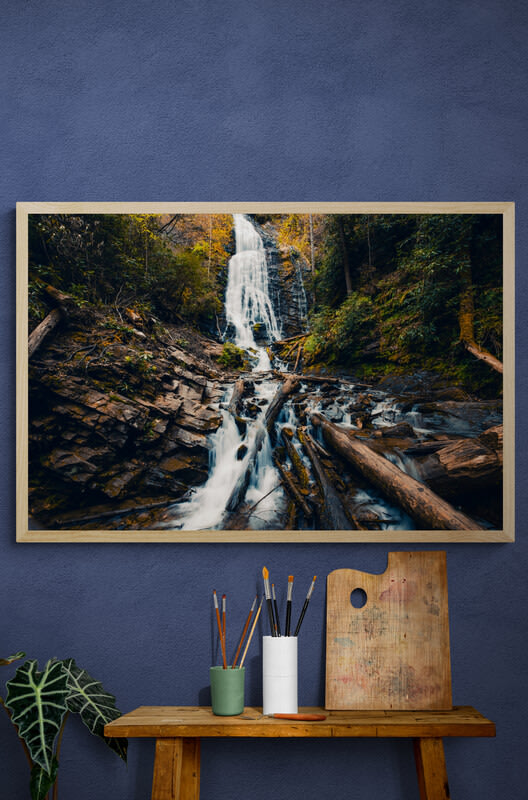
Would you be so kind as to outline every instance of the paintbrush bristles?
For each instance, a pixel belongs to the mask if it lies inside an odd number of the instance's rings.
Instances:
[[[266,600],[271,599],[271,593],[269,579],[269,570],[265,567],[263,567],[262,572],[264,582],[265,594]]]
[[[269,578],[269,570],[264,565],[262,572],[264,582],[264,586],[266,602],[268,609],[268,613],[270,625],[270,632],[272,636],[276,636],[277,632],[275,623],[273,607],[271,595],[270,585]]]

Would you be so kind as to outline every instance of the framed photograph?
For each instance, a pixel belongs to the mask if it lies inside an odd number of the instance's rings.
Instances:
[[[17,203],[17,542],[493,542],[514,540],[514,203],[406,203]]]

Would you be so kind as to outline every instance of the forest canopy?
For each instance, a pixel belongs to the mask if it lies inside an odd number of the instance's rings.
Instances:
[[[302,348],[305,365],[339,365],[365,377],[424,368],[443,371],[464,383],[489,386],[491,392],[499,388],[501,377],[467,353],[470,344],[499,361],[502,357],[502,217],[498,215],[446,214],[275,214],[250,216],[273,238],[284,262],[293,255],[303,263],[302,275],[308,302],[307,335]],[[174,215],[64,214],[60,215],[30,215],[29,236],[30,265],[29,300],[30,319],[36,323],[47,313],[40,288],[47,283],[73,296],[82,305],[133,307],[140,314],[152,314],[166,322],[184,321],[220,338],[222,331],[221,320],[228,262],[235,249],[232,215],[224,214]]]

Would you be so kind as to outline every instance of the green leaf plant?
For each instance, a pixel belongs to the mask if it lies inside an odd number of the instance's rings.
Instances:
[[[42,672],[38,671],[37,661],[30,659],[17,668],[15,675],[6,685],[8,692],[5,700],[0,696],[0,702],[16,729],[30,767],[30,800],[58,800],[58,774],[60,750],[66,720],[70,713],[77,713],[90,732],[99,737],[126,762],[127,754],[127,739],[104,737],[104,725],[118,717],[120,713],[115,704],[115,697],[104,690],[102,684],[94,679],[84,670],[77,666],[73,658],[63,660],[53,659],[47,662]],[[25,653],[19,652],[6,658],[0,658],[0,666],[8,666],[25,657]]]

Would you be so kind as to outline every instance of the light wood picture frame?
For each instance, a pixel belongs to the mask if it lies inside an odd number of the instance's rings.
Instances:
[[[277,203],[250,202],[244,203],[229,202],[215,203],[126,203],[107,202],[95,203],[71,202],[19,202],[17,207],[17,275],[16,318],[17,332],[16,330],[17,350],[16,373],[16,390],[17,394],[16,419],[17,448],[16,453],[16,541],[25,543],[38,542],[102,542],[176,542],[180,543],[193,542],[281,542],[294,543],[325,542],[329,543],[336,542],[466,542],[510,542],[515,540],[515,500],[514,493],[515,435],[514,412],[515,405],[514,396],[515,392],[514,369],[515,293],[514,271],[515,267],[514,202],[455,202],[451,203],[441,202],[412,202],[370,203],[362,202],[340,203],[297,203],[293,202]],[[196,244],[196,239],[191,242],[192,247],[186,244],[187,249],[192,254],[188,256],[189,263],[196,264],[201,263],[201,268],[209,273],[214,266],[214,254],[212,259],[211,255],[212,249],[212,222],[209,223],[209,237],[207,245],[207,225],[203,222],[203,218],[214,219],[227,215],[244,215],[247,220],[247,214],[251,220],[255,220],[255,226],[260,230],[262,224],[267,231],[267,216],[281,215],[285,218],[296,219],[298,215],[303,218],[304,244],[299,245],[297,240],[282,239],[282,244],[275,244],[276,258],[283,263],[287,262],[290,272],[298,271],[302,258],[308,274],[311,248],[312,269],[318,269],[314,266],[313,229],[310,234],[311,238],[310,243],[307,238],[308,220],[313,224],[312,217],[318,219],[328,219],[335,216],[338,231],[340,225],[343,234],[343,224],[347,224],[346,233],[352,237],[353,225],[361,226],[365,224],[365,234],[361,233],[361,242],[368,242],[368,256],[364,256],[357,264],[363,287],[369,284],[369,274],[373,275],[371,284],[365,294],[374,293],[380,289],[382,279],[375,272],[378,266],[376,262],[376,243],[372,241],[376,234],[375,224],[382,226],[384,220],[390,221],[392,217],[401,219],[410,218],[431,220],[441,218],[445,215],[445,220],[459,218],[474,219],[481,218],[485,228],[486,218],[495,217],[501,232],[502,270],[502,353],[500,369],[502,370],[502,387],[496,397],[494,424],[488,427],[495,429],[501,429],[500,433],[493,433],[495,443],[490,450],[495,453],[498,463],[502,461],[501,467],[502,475],[502,484],[500,488],[495,487],[495,491],[499,492],[502,503],[502,524],[491,524],[488,520],[478,527],[462,527],[458,525],[456,529],[448,527],[435,527],[416,524],[407,528],[390,526],[380,529],[373,529],[367,515],[366,522],[362,519],[358,521],[347,507],[348,519],[353,520],[349,528],[341,527],[337,529],[329,526],[323,527],[314,523],[306,524],[288,530],[285,524],[269,530],[265,522],[262,528],[251,528],[238,524],[239,530],[236,526],[225,529],[218,529],[213,526],[190,530],[173,527],[168,523],[164,521],[165,528],[151,522],[147,512],[152,507],[156,505],[155,499],[156,495],[144,496],[146,512],[145,519],[150,520],[145,523],[146,527],[134,524],[124,524],[119,528],[119,522],[115,523],[116,527],[105,527],[104,519],[126,519],[127,515],[123,506],[117,506],[114,513],[112,503],[112,492],[108,489],[108,506],[105,512],[103,505],[97,505],[97,512],[92,514],[92,518],[97,520],[97,525],[90,526],[90,513],[84,513],[78,518],[84,521],[77,526],[73,525],[69,527],[65,522],[69,517],[74,518],[71,508],[67,509],[68,513],[64,513],[64,502],[62,506],[61,488],[64,484],[64,479],[60,470],[65,463],[69,464],[71,475],[75,475],[75,471],[71,465],[72,454],[70,450],[65,456],[63,450],[58,446],[56,440],[53,444],[53,436],[61,436],[57,432],[60,427],[53,418],[54,410],[53,403],[46,409],[48,416],[40,409],[36,409],[34,400],[32,407],[29,401],[30,379],[30,363],[28,353],[28,338],[30,331],[29,314],[33,312],[34,304],[41,302],[36,296],[40,290],[50,281],[50,274],[55,275],[62,269],[61,264],[56,261],[60,261],[61,246],[57,246],[53,253],[41,257],[46,263],[38,266],[41,270],[38,275],[34,274],[36,262],[32,255],[32,243],[30,243],[30,225],[35,226],[39,220],[47,220],[46,224],[60,224],[60,219],[69,218],[79,220],[86,218],[86,220],[102,219],[106,214],[110,217],[135,218],[139,219],[138,225],[142,226],[141,218],[160,218],[164,221],[160,228],[170,220],[183,219],[180,225],[184,225],[186,219],[191,220],[196,214],[196,219],[201,218],[204,235],[204,241]],[[129,387],[122,382],[115,390],[115,394],[107,389],[101,389],[102,384],[96,380],[92,385],[92,401],[88,407],[82,405],[87,396],[80,393],[66,397],[62,388],[67,377],[68,382],[72,373],[68,372],[65,379],[65,366],[66,360],[75,361],[77,370],[73,379],[78,380],[79,386],[84,379],[84,374],[79,364],[86,359],[82,352],[87,352],[88,346],[80,331],[79,336],[79,350],[77,354],[72,350],[61,364],[60,355],[56,353],[52,356],[57,359],[57,374],[52,376],[49,361],[46,366],[47,391],[55,394],[57,400],[56,409],[63,400],[60,414],[79,414],[80,420],[88,409],[89,414],[103,415],[103,411],[98,411],[98,405],[106,403],[106,408],[113,404],[124,403],[126,406],[126,398],[134,396],[135,389]],[[141,337],[142,341],[141,350],[141,364],[136,354],[134,357],[135,368],[149,371],[156,368],[155,364],[151,363],[148,345],[148,338],[156,325],[163,325],[154,313],[146,323],[143,331],[141,319],[136,325],[134,321],[134,314],[142,314],[140,303],[140,313],[133,308],[128,309],[130,315],[126,319],[122,316],[125,312],[124,306],[119,306],[116,310],[119,316],[111,319],[107,325],[108,339],[100,338],[101,345],[100,352],[105,354],[103,361],[107,366],[111,367],[111,354],[119,348],[120,336],[126,342],[126,337],[135,336]],[[38,509],[46,509],[46,499],[42,499],[43,492],[39,492],[40,468],[39,463],[48,477],[50,482],[47,491],[51,495],[50,487],[53,483],[53,474],[57,474],[57,497],[49,499],[49,505],[56,503],[62,514],[60,526],[55,526],[33,519],[33,501],[30,502],[30,496],[39,496],[39,501],[35,504],[38,520]],[[172,412],[179,413],[177,409],[182,409],[181,401],[179,406],[174,407],[165,414],[156,406],[155,412],[151,400],[135,396],[135,401],[143,403],[145,410],[145,420],[141,423],[145,425],[143,432],[145,440],[159,436],[159,431],[166,429],[165,423],[169,424]],[[220,393],[216,384],[230,382],[234,384],[237,374],[234,370],[234,362],[228,360],[228,367],[231,371],[228,382],[226,378],[205,380],[204,387],[204,392],[209,392],[210,402],[207,419],[208,421],[216,408],[216,414],[222,413],[217,409],[222,408]],[[326,371],[321,375],[310,367],[305,374],[312,376],[313,381],[318,381],[318,385],[323,384],[322,400],[315,412],[317,416],[317,413],[328,399],[325,395],[325,386],[331,385],[332,380],[336,381],[336,386],[348,382],[342,369],[337,368],[333,375]],[[63,312],[62,324],[64,327],[64,315],[68,315],[68,310],[61,301],[60,296],[71,299],[67,291],[69,284],[55,287],[59,292],[55,299],[51,298],[51,309],[54,304]],[[346,307],[347,313],[351,310],[361,307],[364,298],[356,296],[354,288],[347,283],[345,299],[349,302]],[[293,357],[286,352],[287,348],[282,346],[281,357],[290,358],[289,372],[293,372],[299,363],[299,354],[304,352],[306,335]],[[378,424],[373,425],[369,422],[369,431],[366,439],[371,439],[366,443],[367,448],[379,441],[384,432]],[[65,259],[72,258],[71,252],[77,240],[82,247],[83,236],[93,235],[82,231],[71,232],[67,244],[70,250],[64,257]],[[479,438],[484,434],[481,428],[477,436],[472,436],[461,426],[460,440],[467,439],[478,440],[478,445],[486,449],[490,442],[489,437]],[[347,417],[350,424],[346,426],[347,430],[345,434],[346,439],[362,438],[365,431],[358,437],[350,436],[349,429],[357,433],[362,424],[359,417],[352,419],[353,413]],[[278,486],[278,481],[282,478],[282,488],[287,480],[292,468],[284,465],[280,475],[276,474],[274,485],[267,484],[270,495]],[[179,353],[178,370],[185,370],[185,366],[180,359],[185,360],[185,343],[175,341],[173,336],[174,345],[173,352]],[[487,353],[486,348],[482,348],[474,341],[478,336],[465,337],[461,334],[460,340],[466,351],[471,353],[472,341],[476,348]],[[289,503],[290,508],[295,506],[295,489],[295,485],[288,495],[288,487],[280,489],[276,494],[284,495],[284,504]],[[106,475],[107,485],[128,479],[123,473],[119,474],[115,467],[113,473],[111,469]],[[434,452],[436,447],[441,451],[444,447],[444,442],[435,440],[432,445],[426,432],[417,444],[430,443],[429,452]],[[396,390],[397,382],[383,384],[393,387],[386,392],[393,398],[394,394],[398,394],[398,401],[401,405],[402,398],[405,394],[405,388]],[[147,227],[143,226],[145,238],[145,273],[148,269],[148,242],[153,231]],[[326,310],[327,317],[320,311],[317,323],[322,331],[321,336],[325,335],[324,326],[331,317],[327,315],[335,312]],[[415,258],[425,260],[433,258],[431,249],[427,252],[417,247],[413,252]],[[98,423],[98,436],[102,442],[107,436],[105,446],[108,451],[111,443],[105,428]],[[80,440],[79,448],[84,452],[94,453],[93,441]],[[170,387],[166,376],[160,376],[160,392],[165,392],[164,397],[168,396]],[[332,431],[328,432],[325,428],[325,445],[329,450],[334,447],[338,447],[338,443],[332,441]],[[55,334],[43,330],[42,347],[44,352]],[[464,519],[465,509],[460,507],[460,501],[453,501],[451,508]],[[407,296],[405,288],[400,287],[399,292],[392,304],[402,303],[402,297]],[[375,386],[374,397],[379,406],[379,397],[376,393],[382,384],[377,374],[374,382]],[[451,448],[458,439],[452,432],[444,437]],[[349,385],[359,386],[362,382],[367,387],[368,381],[355,379],[348,380]],[[463,266],[453,267],[453,279],[458,281],[462,280],[458,272]],[[91,265],[87,254],[86,274],[93,275],[95,267]],[[384,290],[388,298],[391,288],[385,274]],[[211,435],[204,426],[204,435],[208,442],[207,446],[211,447]],[[498,284],[494,289],[495,294],[490,290],[489,295],[490,299],[500,295]],[[427,270],[424,266],[424,272],[419,274],[423,285],[427,280]],[[261,406],[270,405],[271,396],[266,396],[261,402]],[[338,486],[338,494],[343,490],[346,494],[348,484],[345,479],[345,484]],[[378,332],[381,324],[382,338],[388,334],[383,332],[383,319],[381,323],[377,319],[376,323]],[[82,472],[83,487],[89,486],[89,479]],[[250,358],[256,363],[257,356],[254,349],[250,349]],[[455,260],[451,252],[450,260],[446,260],[442,268],[446,269],[445,264],[449,263],[454,264]],[[339,464],[345,463],[342,450],[337,458]],[[76,488],[77,495],[72,496],[83,497],[84,487],[80,489]],[[242,462],[247,455],[243,449],[238,456]],[[82,312],[83,302],[78,293],[76,297]],[[310,504],[309,490],[303,489],[305,497]],[[252,321],[255,338],[259,325]],[[197,472],[193,463],[188,470],[189,474]],[[41,444],[45,439],[48,443],[49,447],[47,452]],[[479,412],[478,400],[470,399],[475,405],[476,412]],[[47,433],[48,420],[55,433]],[[332,255],[327,253],[325,257],[328,263],[331,263]],[[334,472],[334,479],[340,482],[339,469],[337,469],[337,476]],[[233,255],[233,234],[230,246],[230,255]],[[296,500],[302,508],[303,495]],[[31,332],[34,331],[35,319],[32,317]],[[430,271],[434,271],[434,264],[429,260]],[[218,347],[222,348],[219,334],[217,335]],[[412,404],[412,396],[406,404],[409,409]],[[93,507],[88,502],[84,511],[89,510]],[[221,359],[222,355],[215,351],[215,358]],[[459,401],[451,399],[445,402],[455,404]],[[303,393],[309,394],[307,387],[303,385]],[[315,447],[322,451],[321,444],[316,442]],[[480,301],[478,296],[473,300],[477,306]],[[335,306],[337,310],[345,308],[343,300],[342,306]],[[395,425],[401,420],[399,416],[395,416]],[[478,458],[478,453],[473,453],[469,458]],[[394,462],[396,458],[386,459],[386,463]],[[294,519],[308,519],[301,514]],[[251,514],[254,510],[252,505],[246,513]],[[252,502],[257,506],[260,501],[253,498]],[[344,402],[342,398],[338,397],[335,403]],[[55,241],[63,241],[57,233]],[[485,368],[498,370],[497,365]],[[77,259],[78,263],[83,263],[80,254]],[[246,447],[248,441],[242,437],[241,441],[245,442],[244,447]],[[350,470],[354,473],[357,467],[350,466]],[[314,276],[314,287],[319,285]],[[46,248],[46,242],[37,246]],[[498,360],[493,355],[488,353],[491,359]],[[96,247],[92,238],[90,246]],[[404,330],[397,335],[407,335]],[[95,462],[98,457],[96,452],[93,457]],[[346,244],[343,253],[346,260]],[[227,277],[224,273],[224,289]],[[287,463],[287,455],[284,455],[284,463]],[[412,331],[412,324],[409,323],[408,329]],[[337,232],[335,241],[340,241]],[[502,440],[502,447],[498,441],[497,437]],[[396,445],[396,452],[400,453],[400,449]],[[427,485],[423,483],[424,489],[428,491]],[[51,235],[48,227],[46,235]],[[414,290],[410,286],[408,294]],[[217,330],[221,333],[221,328],[219,324]],[[501,418],[498,424],[497,413]],[[152,380],[159,379],[156,374]],[[32,232],[38,229],[32,226]],[[343,312],[339,318],[341,324]],[[309,346],[315,346],[312,340]],[[88,471],[96,467],[87,467]],[[482,359],[482,352],[477,356]],[[380,266],[379,270],[383,271],[384,267]],[[362,481],[367,480],[363,474]],[[373,321],[370,330],[374,329]],[[375,401],[370,399],[371,406]],[[82,462],[82,453],[81,456],[77,456]],[[500,316],[498,308],[496,316]],[[188,302],[189,294],[185,295]],[[371,243],[373,250],[374,256],[371,251]],[[82,319],[81,312],[78,319]],[[402,433],[395,432],[395,436]],[[392,480],[390,476],[385,480]],[[46,519],[53,518],[53,514]],[[149,402],[152,407],[149,411]],[[64,404],[67,408],[64,413]],[[73,436],[70,430],[68,435]],[[52,295],[47,295],[49,300]],[[386,331],[391,329],[386,326]],[[229,356],[234,356],[230,351]],[[361,447],[366,447],[364,442]],[[48,269],[51,265],[54,269]],[[123,295],[127,294],[123,289]],[[76,325],[79,329],[79,321]],[[285,336],[281,341],[289,337]],[[385,346],[389,346],[385,340]],[[193,356],[189,356],[192,362]],[[450,405],[451,411],[454,405]],[[243,424],[247,424],[247,418]],[[134,462],[134,456],[130,460]],[[416,519],[420,519],[419,513]],[[467,517],[471,520],[471,514]],[[245,519],[251,519],[250,515]],[[312,419],[317,420],[315,415]],[[78,235],[76,240],[74,234]],[[228,405],[226,400],[224,406]],[[295,244],[290,243],[295,240]],[[418,270],[423,269],[418,266]],[[45,316],[43,311],[41,316]],[[214,370],[210,373],[214,375]],[[355,391],[360,391],[356,387]],[[126,414],[126,409],[122,412]],[[214,431],[218,428],[218,423]],[[82,485],[78,481],[78,486]],[[335,519],[339,519],[338,515]]]

